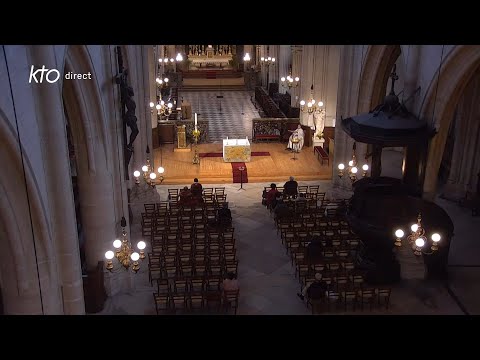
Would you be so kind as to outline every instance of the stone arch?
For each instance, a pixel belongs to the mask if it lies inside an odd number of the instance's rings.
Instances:
[[[112,161],[110,139],[108,135],[106,119],[97,79],[88,51],[85,46],[75,45],[67,47],[65,61],[65,72],[72,71],[76,73],[92,73],[92,80],[64,80],[62,90],[65,112],[71,126],[78,170],[77,176],[80,196],[80,210],[85,238],[85,253],[88,268],[92,270],[103,257],[107,242],[111,243],[115,236],[115,229],[116,223],[113,178],[115,171]]]
[[[358,113],[363,113],[368,112],[374,108],[382,102],[385,96],[387,84],[391,69],[401,54],[401,47],[398,45],[373,45],[368,48],[366,55],[361,76],[358,100]]]
[[[475,45],[458,45],[448,53],[444,61],[441,69],[437,69],[431,82],[427,90],[420,113],[421,117],[432,122],[437,130],[437,134],[432,139],[429,144],[428,154],[424,184],[423,189],[425,198],[430,199],[435,197],[438,173],[444,150],[450,124],[452,120],[456,106],[468,82],[480,64],[480,47]],[[440,77],[438,75],[439,70],[441,70]]]
[[[10,124],[4,112],[0,110],[0,160],[2,164],[8,171],[0,172],[0,272],[0,278],[3,296],[5,314],[52,314],[61,312],[61,297],[59,292],[55,261],[55,253],[48,228],[48,221],[31,166],[27,156],[23,152],[24,160],[25,174],[24,178],[20,151],[16,132]],[[28,191],[28,202],[25,188],[25,177]],[[29,210],[31,212],[32,224],[30,222]],[[36,251],[35,255],[33,241],[35,241]],[[42,297],[40,297],[40,286],[42,291]],[[43,313],[41,305],[43,301]],[[39,264],[38,271],[36,264]]]

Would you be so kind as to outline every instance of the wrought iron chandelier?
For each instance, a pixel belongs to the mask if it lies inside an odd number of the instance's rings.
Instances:
[[[281,77],[281,85],[284,87],[288,87],[289,89],[293,87],[297,87],[299,85],[300,77],[297,76],[295,77],[292,76],[292,66],[290,65],[289,71],[289,75],[285,77]]]
[[[412,245],[412,249],[417,257],[418,256],[422,255],[422,250],[429,242],[426,232],[422,225],[422,220],[420,212],[417,218],[417,223],[412,224],[410,228],[411,232],[407,237],[408,243]],[[430,250],[433,252],[438,250],[438,244],[441,239],[441,235],[437,233],[433,233],[430,237],[431,243]],[[402,246],[402,239],[406,233],[401,229],[397,229],[395,232],[396,239],[395,242],[395,246],[399,247]]]
[[[313,83],[311,86],[311,90],[309,99],[307,101],[303,100],[300,101],[300,110],[305,113],[311,114],[315,113],[321,113],[323,109],[324,103],[321,101],[317,102],[314,98],[313,96],[314,88]]]
[[[153,169],[150,163],[150,152],[149,147],[147,144],[146,157],[146,164],[142,166],[143,178],[146,183],[153,188],[157,185],[157,174]],[[165,171],[164,167],[160,166],[157,170],[159,174],[158,179],[160,180],[160,184],[165,180],[163,175]],[[139,170],[135,170],[133,174],[135,178],[135,184],[140,186],[140,181],[139,179],[141,174]]]
[[[345,169],[352,183],[356,181],[357,179],[357,174],[359,170],[358,167],[356,152],[356,142],[353,143],[352,152],[352,157],[350,161],[348,163],[348,167],[347,167],[342,163],[341,162],[338,166],[338,174],[339,178],[342,178],[344,174]],[[368,164],[363,164],[362,167],[362,177],[366,176],[369,169],[369,168]]]
[[[105,253],[105,257],[107,260],[106,267],[111,273],[114,269],[113,260],[114,256],[122,266],[127,270],[131,268],[133,272],[137,273],[140,267],[138,260],[141,259],[141,260],[145,259],[145,255],[144,250],[146,248],[146,244],[144,241],[140,241],[137,243],[137,247],[140,253],[136,252],[133,247],[127,236],[126,229],[125,231],[126,224],[126,220],[123,216],[121,220],[122,234],[122,240],[118,239],[113,241],[113,247],[117,250],[113,251],[109,250]]]

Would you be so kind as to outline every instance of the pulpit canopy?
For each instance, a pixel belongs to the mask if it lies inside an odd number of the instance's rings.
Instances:
[[[384,147],[397,146],[407,146],[411,144],[426,140],[435,134],[435,130],[425,121],[420,120],[405,107],[404,103],[400,103],[398,96],[394,93],[394,86],[395,80],[399,78],[395,73],[395,66],[391,75],[392,81],[392,85],[391,92],[385,97],[384,102],[368,113],[361,114],[341,120],[342,127],[347,134],[356,141],[364,143],[380,145]]]

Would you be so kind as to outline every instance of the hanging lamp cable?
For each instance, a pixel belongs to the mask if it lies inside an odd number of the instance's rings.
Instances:
[[[38,259],[37,254],[37,250],[33,225],[31,207],[29,193],[27,184],[27,180],[25,167],[24,160],[23,148],[19,131],[18,120],[16,109],[15,102],[9,68],[6,53],[5,47],[6,46],[2,45],[3,52],[9,84],[10,93],[12,101],[17,135],[18,142],[21,160],[22,169],[23,173],[26,196],[28,208],[29,218],[31,229],[32,240],[34,252],[37,274],[37,279],[39,288],[39,292],[42,315],[45,314],[44,310],[43,297],[41,283],[40,279]]]

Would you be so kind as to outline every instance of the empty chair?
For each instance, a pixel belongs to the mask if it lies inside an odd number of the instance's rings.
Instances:
[[[377,293],[378,305],[381,306],[385,306],[386,309],[390,308],[389,307],[390,298],[391,292],[391,288],[378,288]]]
[[[234,309],[234,314],[236,315],[238,307],[239,292],[238,288],[237,290],[224,290],[223,293],[223,301],[226,312],[230,309]]]
[[[170,306],[170,302],[169,295],[167,294],[163,294],[153,293],[153,294],[156,310],[157,315],[160,315],[162,313],[167,313],[171,310]]]
[[[364,304],[369,304],[370,306],[370,310],[372,310],[375,300],[375,289],[372,288],[368,289],[364,289],[366,288],[359,290],[359,300],[361,304],[361,307],[362,311],[364,308]]]

